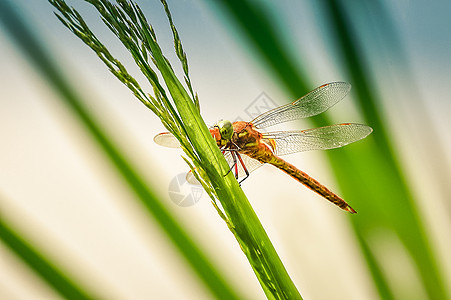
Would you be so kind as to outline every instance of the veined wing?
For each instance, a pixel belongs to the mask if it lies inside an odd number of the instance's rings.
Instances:
[[[161,146],[172,148],[180,148],[180,144],[173,134],[169,132],[165,132],[159,134],[154,137],[154,142]],[[201,184],[197,180],[193,174],[191,170],[187,173],[186,178],[187,182],[191,183],[192,184]]]
[[[346,96],[351,88],[351,84],[344,82],[335,82],[331,83],[325,84],[315,89],[299,99],[293,102],[268,111],[256,117],[251,123],[258,128],[264,128],[285,122],[313,116],[321,113],[327,110]]]
[[[159,134],[154,137],[154,142],[161,146],[163,146],[171,148],[180,148],[180,144],[173,134],[169,132],[165,132]]]
[[[351,123],[343,123],[334,125],[298,131],[277,131],[263,134],[263,138],[275,141],[275,145],[274,154],[278,156],[299,152],[313,150],[323,150],[337,148],[344,146],[362,139],[369,135],[372,131],[372,128],[366,125]],[[269,140],[268,145],[272,143]]]

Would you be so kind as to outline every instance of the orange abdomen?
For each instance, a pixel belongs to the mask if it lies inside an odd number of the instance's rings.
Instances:
[[[331,191],[326,187],[310,176],[284,160],[274,155],[271,159],[266,162],[271,164],[282,170],[292,177],[306,186],[339,207],[351,213],[355,213],[357,212],[340,197]]]

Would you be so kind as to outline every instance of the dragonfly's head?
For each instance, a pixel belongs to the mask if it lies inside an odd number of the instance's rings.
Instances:
[[[220,134],[222,139],[226,140],[230,140],[232,138],[234,130],[233,129],[232,123],[228,120],[222,120],[217,123],[217,126],[219,129]]]

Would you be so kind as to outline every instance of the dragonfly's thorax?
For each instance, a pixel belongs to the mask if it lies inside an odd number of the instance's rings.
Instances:
[[[256,156],[268,154],[271,156],[272,152],[268,146],[264,143],[263,139],[263,135],[249,122],[238,121],[238,122],[233,123],[234,134],[228,143],[227,148],[233,149],[237,149],[240,153],[245,154],[251,157],[256,158]]]
[[[231,138],[228,142],[228,146],[232,149],[236,149],[243,153],[246,151],[250,150],[256,146],[257,146],[260,138],[259,133],[254,129],[253,129],[251,124],[242,121],[238,121],[233,123],[233,128],[234,132]]]

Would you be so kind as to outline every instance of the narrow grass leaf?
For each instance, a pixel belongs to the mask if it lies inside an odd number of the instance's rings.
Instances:
[[[67,299],[98,299],[98,297],[93,295],[84,287],[78,283],[62,270],[55,265],[45,254],[29,243],[0,216],[0,238],[4,245],[6,246],[24,262],[28,267],[34,271],[50,286],[63,297]]]

